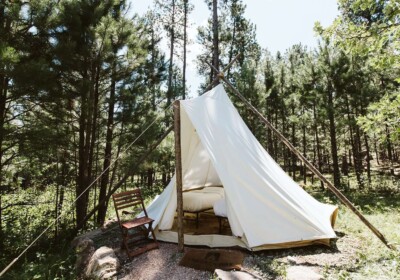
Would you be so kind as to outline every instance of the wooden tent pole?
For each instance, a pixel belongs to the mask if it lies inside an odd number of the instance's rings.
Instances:
[[[177,200],[177,212],[178,234],[178,248],[179,252],[184,252],[184,245],[183,222],[183,215],[184,217],[183,208],[182,181],[182,167],[181,144],[181,129],[180,106],[180,101],[176,100],[173,105],[174,111],[174,122],[175,144],[176,171],[176,178]]]
[[[219,76],[233,91],[247,106],[254,114],[258,116],[263,123],[274,132],[277,137],[310,169],[319,179],[325,183],[328,187],[345,205],[351,209],[370,230],[390,249],[394,249],[394,246],[390,245],[382,233],[368,221],[356,207],[348,200],[346,196],[329,181],[325,178],[313,164],[305,158],[305,156],[298,151],[268,120],[244,97],[241,94],[224,76],[223,73],[219,73]],[[206,62],[209,66],[216,70],[210,63]]]
[[[233,64],[240,56],[240,54],[239,54],[237,55],[236,55],[232,61],[223,69],[222,73],[225,73]],[[208,85],[204,91],[205,92],[206,92],[212,89],[213,85],[215,85],[215,82],[221,78],[217,75],[217,77]],[[217,73],[220,73],[218,70]]]

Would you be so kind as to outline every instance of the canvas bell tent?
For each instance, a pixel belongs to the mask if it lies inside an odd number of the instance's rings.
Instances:
[[[226,216],[231,230],[231,235],[224,235],[213,232],[194,235],[186,233],[184,239],[186,245],[204,245],[212,247],[239,246],[252,250],[301,246],[316,243],[328,243],[330,238],[336,238],[333,228],[337,214],[337,207],[318,202],[300,187],[286,174],[261,145],[248,128],[233,105],[223,87],[219,85],[202,96],[180,102],[182,170],[183,194],[193,194],[188,202],[183,196],[183,208],[201,211],[202,206],[207,210],[210,204],[209,199],[215,199],[212,193],[217,192],[222,203],[222,216]],[[179,237],[173,227],[176,222],[177,199],[175,175],[166,188],[147,208],[149,216],[153,218],[157,239],[176,243]]]

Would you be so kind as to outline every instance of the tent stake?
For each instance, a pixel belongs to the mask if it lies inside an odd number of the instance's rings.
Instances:
[[[176,100],[173,105],[174,111],[174,122],[175,144],[176,171],[176,178],[177,200],[177,212],[178,234],[178,248],[179,252],[184,252],[184,245],[183,222],[183,206],[182,183],[182,167],[181,144],[181,129],[180,106],[180,101]]]
[[[206,62],[209,66],[219,73],[219,76],[233,91],[246,105],[254,114],[258,116],[263,123],[274,132],[277,137],[288,147],[290,151],[294,153],[319,179],[325,183],[328,187],[349,209],[353,211],[368,228],[390,249],[396,249],[393,245],[389,244],[383,234],[367,220],[357,208],[352,204],[342,192],[333,185],[330,181],[326,179],[312,163],[306,159],[304,155],[299,152],[273,125],[249,102],[247,100],[224,76],[223,73],[219,72],[214,66],[207,62]]]

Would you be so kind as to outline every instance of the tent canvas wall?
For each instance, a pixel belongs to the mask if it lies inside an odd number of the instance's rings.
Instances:
[[[337,238],[333,229],[338,207],[321,203],[316,200],[301,188],[285,173],[260,144],[245,124],[224,90],[221,84],[198,98],[181,101],[181,135],[183,191],[204,186],[224,185],[226,210],[233,236],[225,236],[213,234],[193,236],[185,235],[185,245],[204,245],[212,247],[239,246],[254,250],[262,249],[301,246],[314,243],[326,243],[332,238]],[[150,217],[155,220],[156,234],[159,240],[177,242],[177,233],[170,230],[173,224],[177,205],[175,178],[174,176],[166,189],[147,208]]]

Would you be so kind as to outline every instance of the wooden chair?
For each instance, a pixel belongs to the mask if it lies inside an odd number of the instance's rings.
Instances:
[[[129,258],[133,257],[152,249],[159,248],[158,243],[152,227],[153,219],[149,218],[139,189],[120,193],[112,195],[115,209],[116,210],[118,222],[122,233],[122,245],[127,251]],[[137,219],[137,215],[143,212],[144,216]],[[152,240],[148,238],[151,231],[152,236]],[[131,217],[129,220],[127,216]]]

